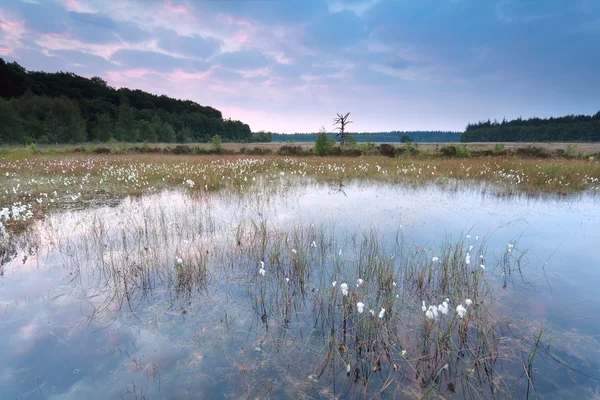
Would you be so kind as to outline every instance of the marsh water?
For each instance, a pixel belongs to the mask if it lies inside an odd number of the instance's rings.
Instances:
[[[460,186],[456,188],[391,186],[348,182],[344,185],[300,185],[264,193],[238,194],[195,194],[185,191],[168,191],[94,208],[52,213],[17,240],[3,265],[0,288],[0,399],[74,399],[294,398],[418,398],[442,393],[445,397],[460,398],[489,395],[520,398],[592,398],[600,384],[600,349],[598,345],[600,305],[600,198],[585,194],[569,197],[502,196],[485,186]],[[328,330],[319,328],[311,313],[318,313],[317,295],[346,280],[343,267],[357,263],[362,247],[355,245],[368,236],[377,241],[381,253],[398,259],[397,269],[417,255],[428,261],[441,254],[444,244],[453,243],[480,248],[481,258],[473,261],[494,294],[486,312],[505,321],[500,335],[505,349],[492,380],[499,379],[506,391],[449,390],[436,380],[437,390],[424,389],[410,372],[394,379],[395,368],[373,368],[369,380],[345,373],[344,363],[328,365]],[[271,279],[275,258],[293,257],[303,253],[305,263],[317,262],[324,271],[301,280],[302,305],[280,310],[280,303],[266,301],[260,278]],[[247,245],[264,231],[279,246],[268,257]],[[420,301],[403,292],[402,300],[418,321],[423,318]],[[530,370],[524,367],[531,354],[526,347],[542,332],[542,340]],[[281,275],[273,290],[285,298],[288,275]],[[512,273],[505,268],[508,244],[512,246]],[[202,265],[202,271],[188,275],[184,265]],[[407,341],[402,355],[414,353]],[[266,274],[259,274],[260,261],[264,261]]]

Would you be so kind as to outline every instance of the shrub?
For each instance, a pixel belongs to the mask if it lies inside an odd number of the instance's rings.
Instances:
[[[374,144],[369,141],[365,142],[367,143],[361,144],[356,145],[356,149],[360,151],[362,156],[363,155],[370,155],[377,154],[378,152],[377,148]]]
[[[567,146],[565,152],[565,156],[568,157],[572,158],[579,157],[580,155],[579,151],[576,145],[571,144]]]
[[[38,147],[35,143],[30,143],[27,147],[27,149],[30,153],[35,154],[39,152]]]
[[[220,135],[214,135],[211,140],[212,146],[212,150],[216,152],[220,152],[222,149],[222,139]]]
[[[331,154],[334,145],[334,141],[327,137],[327,136],[324,132],[320,132],[317,137],[315,141],[314,154],[319,156],[323,156]]]
[[[193,148],[193,153],[196,154],[207,154],[208,152],[208,151],[205,147],[201,146],[197,146]]]
[[[354,157],[358,157],[362,155],[362,153],[359,149],[355,148],[343,148],[342,151],[341,155],[343,156]]]
[[[451,157],[449,158],[458,157],[468,157],[470,156],[470,152],[466,146],[461,146],[447,145],[449,146],[444,146],[440,148],[439,153],[444,157]]]
[[[470,152],[468,148],[466,146],[462,145],[463,146],[458,146],[456,150],[456,155],[459,157],[465,158],[470,156]]]
[[[408,142],[403,146],[397,149],[397,151],[398,155],[407,156],[417,156],[422,153],[420,151],[418,143],[412,142]]]
[[[105,147],[97,147],[92,150],[93,153],[98,154],[107,154],[111,153],[111,150],[109,148]]]
[[[244,148],[240,149],[240,152],[244,154],[251,155],[263,155],[270,154],[272,153],[271,149],[265,148],[255,147],[253,148]]]
[[[393,145],[384,143],[377,147],[381,155],[394,158],[396,154],[396,150]]]
[[[548,158],[552,155],[550,151],[542,147],[534,146],[526,146],[528,147],[523,147],[515,149],[515,154],[519,156],[527,157],[544,158]]]
[[[500,154],[504,152],[505,145],[501,143],[496,143],[493,150],[495,154]]]
[[[190,147],[183,145],[177,145],[172,151],[173,154],[190,154],[192,153],[192,149]]]
[[[280,155],[306,155],[308,152],[303,151],[302,147],[300,146],[286,145],[282,146],[281,146],[277,153]]]

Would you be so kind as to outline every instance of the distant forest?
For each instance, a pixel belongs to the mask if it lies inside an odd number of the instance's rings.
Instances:
[[[220,111],[211,107],[200,105],[192,101],[174,99],[163,95],[159,96],[139,90],[111,88],[102,78],[94,77],[90,79],[66,72],[51,73],[28,71],[16,62],[8,63],[0,58],[0,145],[15,144],[75,143],[89,141],[106,142],[112,140],[131,142],[145,141],[150,142],[207,142],[215,135],[220,135],[224,141],[248,142],[268,139],[262,134],[252,134],[249,126],[239,121],[224,120]]]
[[[556,118],[540,119],[541,118],[519,119],[509,121],[495,122],[487,121],[468,125],[461,137],[461,142],[520,142],[524,141],[531,142],[600,142],[600,111],[593,116],[573,115]]]
[[[359,142],[404,142],[408,141],[417,142],[456,142],[460,140],[461,136],[461,132],[429,131],[393,131],[389,132],[355,133],[349,133]],[[272,142],[313,142],[316,140],[318,133],[302,133],[286,134],[272,133]],[[335,132],[327,135],[332,138],[335,138]]]

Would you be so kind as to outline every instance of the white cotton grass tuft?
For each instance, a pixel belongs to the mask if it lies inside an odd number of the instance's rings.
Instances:
[[[375,315],[375,311],[372,309],[370,309],[369,312],[373,317]]]
[[[437,320],[438,316],[438,310],[436,306],[430,305],[425,314],[427,318],[428,318],[431,320]]]
[[[468,266],[470,264],[471,260],[470,254],[467,254],[465,258],[465,262]]]
[[[472,301],[471,299],[467,299],[465,300],[465,304],[468,308],[468,306],[472,305]]]
[[[176,264],[180,265],[184,263],[183,262],[182,257],[181,259],[178,255],[175,259]]]
[[[425,301],[422,301],[422,306],[421,308],[423,312],[426,312],[427,311],[427,307]]]
[[[456,312],[459,318],[463,318],[467,313],[467,309],[461,304],[459,304],[456,308]]]
[[[508,253],[511,253],[514,247],[514,244],[510,243],[509,242],[507,249]]]
[[[384,317],[386,309],[385,311],[385,308],[381,308],[380,312],[379,312],[378,316],[380,319]]]
[[[359,278],[357,281],[357,287],[361,287],[363,285],[364,281],[364,280]]]
[[[288,282],[289,284],[290,279],[291,278],[286,277],[285,279],[287,284]]]
[[[439,258],[437,257],[432,257],[432,262],[436,263],[437,262],[439,261]]]
[[[340,286],[343,296],[348,296],[349,291],[348,290],[348,285],[346,283],[342,283]]]
[[[484,264],[480,264],[480,268],[484,270],[485,270],[485,265]]]
[[[333,281],[332,283],[332,287],[334,287],[335,288],[337,284],[337,281]]]
[[[265,269],[261,267],[259,270],[259,274],[262,274],[260,275],[265,276],[266,272],[266,270]]]
[[[359,302],[358,302],[356,306],[357,306],[357,311],[362,314],[364,310],[365,305],[363,304],[365,303]]]
[[[441,314],[446,315],[447,315],[449,310],[448,304],[445,300],[443,303],[438,306],[438,310]]]
[[[471,235],[466,235],[466,239],[470,239],[471,237]]]

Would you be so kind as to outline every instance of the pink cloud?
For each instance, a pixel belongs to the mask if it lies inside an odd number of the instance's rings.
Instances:
[[[209,76],[214,68],[214,67],[209,70],[204,72],[200,72],[192,73],[186,72],[180,69],[174,71],[168,74],[168,80],[173,83],[182,83],[188,81],[192,81],[203,80]]]
[[[164,4],[164,8],[167,12],[171,13],[180,14],[189,14],[190,12],[189,8],[181,4],[175,5],[170,1],[166,1]]]
[[[243,27],[251,29],[255,26],[250,22],[246,20],[242,19],[239,19],[229,15],[226,18],[228,23],[231,25],[243,26]]]
[[[13,53],[13,49],[6,46],[4,46],[0,45],[0,55],[5,56],[10,55]]]
[[[136,69],[132,69],[117,71],[108,71],[106,74],[107,80],[110,82],[116,82],[121,83],[126,85],[129,80],[134,79],[140,79],[144,77],[149,74],[156,74],[157,72],[149,69],[143,68],[138,68]]]
[[[19,38],[23,34],[25,30],[25,20],[13,20],[1,19],[0,15],[0,29],[5,32],[9,35],[13,37]]]

